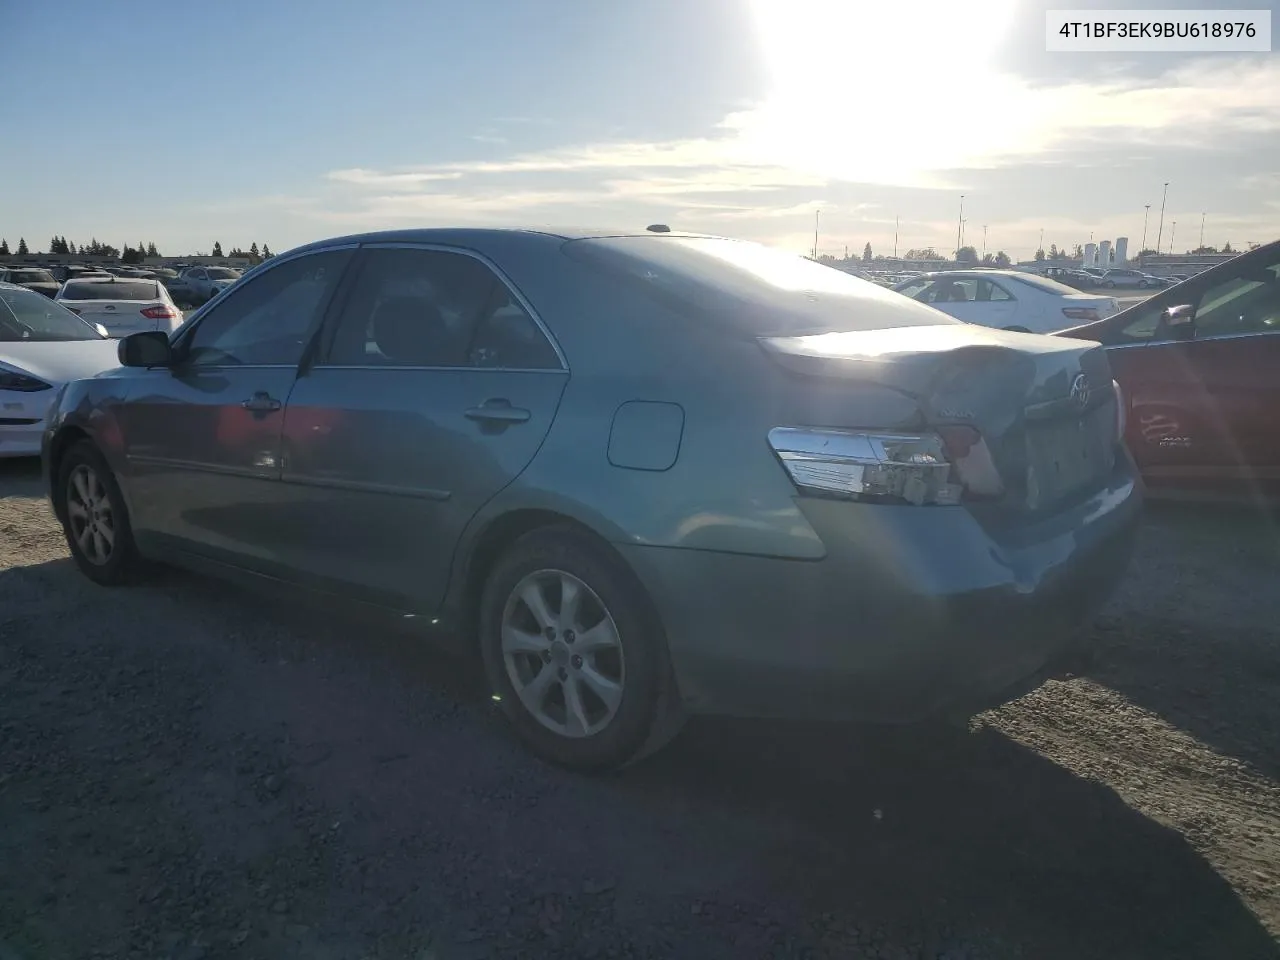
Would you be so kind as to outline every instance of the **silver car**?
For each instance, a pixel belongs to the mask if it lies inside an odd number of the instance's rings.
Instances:
[[[216,266],[199,266],[188,268],[181,273],[180,278],[185,286],[184,292],[198,304],[210,300],[223,290],[235,284],[241,278],[241,271],[232,268]]]

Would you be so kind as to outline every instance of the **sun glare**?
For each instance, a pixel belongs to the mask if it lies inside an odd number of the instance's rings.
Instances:
[[[969,7],[942,0],[918,0],[901,4],[856,3],[845,0],[752,0],[752,14],[770,77],[771,94],[765,103],[726,122],[763,159],[824,176],[880,182],[918,182],[925,172],[981,162],[982,157],[1017,149],[1020,135],[1018,123],[979,123],[980,112],[945,106],[959,91],[981,94],[983,101],[1015,107],[1022,88],[1004,85],[992,62],[1014,12],[1014,0],[991,0],[977,17]]]

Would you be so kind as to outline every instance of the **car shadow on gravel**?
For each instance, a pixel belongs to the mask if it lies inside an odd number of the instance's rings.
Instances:
[[[0,500],[9,497],[41,497],[45,494],[41,473],[41,463],[39,458],[20,457],[22,458],[0,458],[0,482],[3,486],[0,490]]]
[[[1280,515],[1254,508],[1223,505],[1152,503],[1141,537],[1139,553],[1116,604],[1096,623],[1097,655],[1087,674],[1216,751],[1243,761],[1280,783],[1280,591]]]
[[[297,810],[307,810],[306,832],[343,836],[318,857],[314,838],[296,859],[283,858],[270,880],[294,888],[290,922],[312,924],[313,933],[387,925],[375,912],[394,905],[397,926],[429,923],[463,940],[528,921],[532,930],[592,923],[603,942],[643,942],[653,928],[680,948],[652,953],[667,956],[878,956],[1088,958],[1269,958],[1279,956],[1274,941],[1231,889],[1181,836],[1132,810],[1111,789],[1073,774],[993,730],[931,738],[903,731],[697,719],[666,751],[613,777],[584,778],[546,767],[514,747],[502,733],[474,668],[388,630],[352,629],[363,621],[268,598],[175,571],[157,571],[141,589],[105,592],[83,581],[67,559],[0,571],[0,595],[30,608],[32,629],[92,623],[114,614],[172,619],[174,635],[131,639],[122,626],[91,641],[100,656],[146,662],[170,647],[175,669],[203,704],[190,720],[206,764],[236,772],[236,796],[218,811],[201,779],[184,801],[201,852],[225,858],[243,832],[274,839],[300,829]],[[876,934],[853,949],[800,953],[742,947],[752,930],[809,944],[856,927]],[[217,898],[268,915],[254,931],[281,921],[231,872]],[[51,671],[78,640],[47,639],[27,655],[49,648]],[[69,895],[90,905],[97,894],[87,887]],[[163,817],[163,804],[143,813]]]
[[[973,733],[861,729],[707,719],[694,723],[667,751],[623,775],[630,787],[656,797],[704,804],[713,817],[745,816],[767,825],[759,840],[780,895],[806,897],[811,911],[857,910],[903,930],[925,918],[951,926],[983,929],[1030,957],[1280,957],[1276,942],[1231,888],[1179,834],[1136,812],[1108,787],[1077,776],[989,727]]]

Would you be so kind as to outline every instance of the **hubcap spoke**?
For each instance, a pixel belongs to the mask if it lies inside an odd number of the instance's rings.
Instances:
[[[98,526],[98,532],[105,541],[108,549],[114,546],[114,532],[108,524],[100,522]]]
[[[546,695],[557,675],[556,668],[545,664],[529,683],[518,690],[518,695],[526,707],[537,717],[545,716],[545,709],[544,704]]]
[[[68,515],[72,518],[79,520],[87,519],[88,515],[88,511],[81,501],[72,499],[68,499],[67,506]]]
[[[590,730],[590,725],[582,698],[578,679],[575,675],[571,674],[562,684],[565,706],[565,725],[568,735],[578,737],[585,736]]]
[[[541,634],[532,634],[509,624],[504,624],[502,628],[502,647],[505,654],[521,653],[537,655],[550,648],[550,642]]]
[[[86,524],[76,535],[76,542],[87,555],[90,551],[90,545],[92,538],[92,527]]]
[[[94,559],[100,562],[106,559],[107,552],[107,545],[104,537],[99,529],[95,528],[93,531],[93,547]]]
[[[79,498],[80,502],[88,506],[92,506],[93,499],[86,476],[86,472],[82,467],[74,473],[72,478],[74,487]]]
[[[578,624],[578,611],[581,593],[577,579],[567,575],[560,576],[561,600],[558,620],[561,626],[568,629],[576,629]]]
[[[607,617],[588,630],[577,635],[574,646],[575,652],[586,654],[608,649],[617,649],[620,645],[615,626],[611,618]]]
[[[526,585],[520,593],[520,597],[542,629],[557,626],[557,620],[548,608],[541,586],[537,581],[532,581]]]
[[[610,713],[615,712],[621,702],[622,696],[622,686],[618,683],[602,674],[592,665],[584,662],[577,674],[581,679],[601,701]]]

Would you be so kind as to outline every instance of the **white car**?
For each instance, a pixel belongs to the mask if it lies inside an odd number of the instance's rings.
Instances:
[[[154,279],[110,277],[69,279],[58,292],[56,301],[88,322],[102,324],[112,338],[122,338],[136,332],[160,330],[170,332],[182,323],[182,314],[171,298],[164,284]]]
[[[0,458],[39,455],[47,411],[60,386],[68,381],[87,378],[118,366],[118,342],[47,297],[15,285],[0,283]]]
[[[1076,289],[1043,277],[1014,270],[953,270],[928,274],[905,281],[893,289],[918,301],[932,306],[962,321],[1000,329],[1046,334],[1106,318],[1120,311],[1118,301],[1112,297],[1081,293]]]
[[[232,268],[213,266],[209,267],[190,267],[183,270],[180,276],[198,302],[204,303],[234,284],[241,278],[241,271]]]

